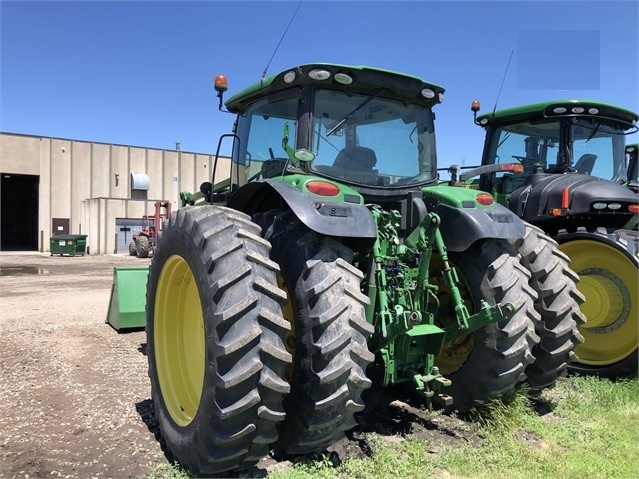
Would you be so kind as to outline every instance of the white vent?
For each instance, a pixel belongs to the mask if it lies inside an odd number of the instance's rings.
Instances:
[[[149,191],[149,175],[142,173],[131,173],[131,190],[140,190]]]

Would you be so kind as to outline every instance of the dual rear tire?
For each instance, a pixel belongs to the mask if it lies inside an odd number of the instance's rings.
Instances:
[[[150,268],[147,291],[147,352],[152,395],[161,432],[170,453],[194,476],[215,476],[252,467],[273,448],[281,456],[322,450],[341,438],[355,423],[354,415],[365,407],[360,395],[372,384],[364,372],[375,357],[368,351],[367,340],[374,328],[366,322],[364,311],[369,299],[359,291],[363,275],[351,264],[353,252],[337,242],[309,231],[291,214],[258,218],[272,243],[262,238],[260,226],[242,213],[222,207],[184,207],[173,214],[165,226]]]

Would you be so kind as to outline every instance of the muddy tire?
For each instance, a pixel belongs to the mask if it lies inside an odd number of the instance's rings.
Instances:
[[[137,256],[137,251],[136,244],[134,240],[131,240],[131,241],[128,246],[128,251],[130,256]]]
[[[537,323],[536,331],[541,342],[533,348],[534,362],[526,368],[527,382],[533,395],[546,388],[552,388],[560,376],[566,375],[568,366],[576,359],[575,348],[584,341],[578,329],[585,323],[586,319],[580,308],[585,299],[575,286],[579,278],[569,266],[571,260],[558,249],[558,244],[537,227],[527,224],[525,236],[512,243],[522,257],[522,264],[531,272],[530,285],[538,295],[534,307],[541,317],[541,321]]]
[[[278,425],[279,439],[275,447],[276,453],[283,456],[320,451],[342,438],[345,432],[356,425],[354,414],[364,409],[361,393],[372,385],[364,372],[375,357],[368,349],[367,340],[374,328],[365,319],[365,308],[370,302],[359,288],[364,275],[351,264],[353,256],[352,251],[331,238],[323,237],[308,229],[290,212],[275,216],[272,212],[254,217],[257,223],[264,225],[264,235],[272,244],[272,257],[280,266],[285,286],[291,302],[287,316],[291,316],[293,336],[290,341],[293,358],[293,365],[290,378],[291,392],[284,400],[286,419]]]
[[[137,247],[136,253],[138,258],[148,258],[149,254],[149,238],[144,235],[138,236]]]
[[[458,271],[462,285],[462,296],[472,314],[478,310],[482,298],[490,304],[511,302],[516,308],[511,318],[487,325],[464,338],[445,344],[442,354],[436,361],[441,373],[452,381],[452,385],[441,391],[453,397],[453,405],[446,409],[467,412],[489,399],[508,399],[526,379],[525,370],[533,360],[532,349],[540,341],[534,329],[540,317],[533,306],[537,295],[529,285],[530,274],[520,263],[520,255],[505,241],[489,239],[472,246],[469,250],[460,253],[450,252],[449,258]],[[448,293],[445,288],[440,288],[440,302],[446,305]]]
[[[260,237],[260,228],[242,213],[222,207],[199,206],[181,208],[166,222],[149,270],[147,293],[147,351],[152,397],[162,436],[171,456],[193,475],[210,477],[250,467],[269,453],[269,445],[278,439],[276,424],[285,418],[281,399],[289,390],[284,371],[291,359],[282,339],[290,332],[290,325],[282,316],[281,307],[287,296],[277,285],[278,266],[269,259],[270,244]]]
[[[584,375],[594,375],[611,379],[637,376],[639,360],[639,233],[634,230],[618,230],[610,233],[601,228],[594,232],[588,232],[581,229],[572,234],[561,233],[555,238],[559,244],[559,249],[571,258],[571,266],[579,276],[578,289],[585,297],[585,301],[581,308],[586,317],[586,323],[580,329],[585,341],[576,347],[575,352],[578,358],[568,366],[569,372]]]

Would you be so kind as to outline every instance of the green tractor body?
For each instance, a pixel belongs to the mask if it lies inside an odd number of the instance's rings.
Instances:
[[[501,110],[476,117],[475,123],[487,130],[481,169],[461,174],[464,180],[479,174],[465,185],[488,192],[524,220],[539,227],[558,242],[561,250],[571,258],[571,268],[581,277],[577,287],[586,298],[582,310],[588,319],[581,329],[585,341],[576,348],[578,359],[568,367],[575,372],[611,377],[637,375],[639,336],[639,288],[638,281],[639,249],[636,152],[637,145],[625,145],[626,135],[637,130],[637,114],[620,107],[590,100],[567,100],[540,103]],[[514,172],[512,162],[518,169],[522,172]]]
[[[182,205],[165,223],[149,270],[147,293],[147,352],[153,400],[162,435],[172,455],[193,474],[211,476],[250,467],[271,451],[284,456],[322,451],[354,426],[373,387],[409,383],[427,404],[465,411],[491,398],[506,398],[524,383],[535,392],[552,386],[573,359],[583,318],[579,308],[583,298],[574,287],[577,279],[552,239],[483,192],[441,184],[438,180],[433,108],[442,101],[444,89],[417,77],[375,68],[317,63],[302,65],[271,76],[229,98],[223,105],[237,117],[232,134],[221,136],[219,148],[228,141],[232,160],[229,178],[213,178],[196,193],[181,193]],[[216,78],[221,110],[226,79]]]

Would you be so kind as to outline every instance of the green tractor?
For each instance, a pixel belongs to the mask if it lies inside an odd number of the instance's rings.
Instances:
[[[639,287],[638,283],[639,237],[637,222],[639,208],[636,191],[632,191],[633,177],[636,181],[636,162],[629,169],[627,157],[634,149],[625,145],[625,136],[637,130],[638,114],[609,104],[587,100],[567,100],[539,103],[500,110],[478,116],[479,104],[474,102],[472,108],[476,124],[487,130],[481,167],[461,174],[460,178],[464,184],[491,193],[499,204],[503,204],[525,221],[540,228],[559,243],[559,249],[571,259],[571,268],[581,277],[577,287],[586,299],[581,308],[588,320],[580,329],[585,341],[576,348],[577,360],[568,365],[570,370],[582,374],[591,374],[612,378],[637,375],[639,336]],[[478,179],[466,181],[478,175]]]
[[[580,308],[583,298],[574,287],[578,279],[553,240],[495,201],[489,194],[438,183],[433,107],[443,100],[444,89],[417,77],[376,68],[317,63],[301,65],[263,79],[223,102],[227,81],[221,74],[215,81],[220,109],[236,115],[233,133],[221,136],[216,156],[227,141],[232,160],[230,177],[212,181],[203,183],[198,193],[181,193],[182,205],[164,224],[148,274],[146,313],[147,350],[151,391],[162,436],[172,456],[192,474],[210,476],[248,468],[271,452],[283,457],[325,450],[354,426],[373,384],[381,387],[408,384],[431,406],[467,411],[490,398],[506,399],[522,385],[534,393],[553,386],[573,359],[583,318]]]

